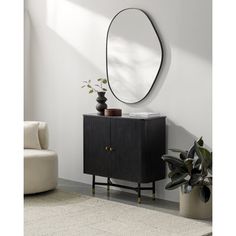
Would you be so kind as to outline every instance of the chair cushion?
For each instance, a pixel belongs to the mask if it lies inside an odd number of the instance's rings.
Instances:
[[[39,126],[39,122],[24,122],[24,148],[27,149],[41,149],[41,146],[39,140],[38,132]]]
[[[48,127],[46,122],[39,121],[39,129],[38,127],[39,134],[38,132],[39,137],[39,141],[42,149],[48,149],[49,143],[48,138],[49,140]]]
[[[56,188],[57,184],[58,172],[58,158],[56,152],[49,150],[24,149],[24,194],[29,194],[41,192],[50,190]]]
[[[49,143],[48,138],[49,140],[48,130],[48,126],[46,122],[38,121],[24,121],[25,125],[26,124],[38,123],[39,124],[38,129],[38,136],[41,148],[42,149],[48,149]]]
[[[46,150],[40,149],[42,150],[32,149],[24,149],[24,158],[44,158],[44,157],[48,158],[52,157],[57,156],[56,152],[51,150]]]

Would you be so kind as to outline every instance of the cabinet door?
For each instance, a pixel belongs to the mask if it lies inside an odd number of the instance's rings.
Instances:
[[[137,182],[141,181],[141,157],[142,153],[141,149],[142,145],[143,127],[143,120],[127,119],[121,118],[123,119],[111,119],[111,145],[113,149],[111,156],[111,168],[110,177],[131,181]]]
[[[110,119],[102,117],[84,116],[84,173],[108,177],[110,162],[109,157],[109,153],[105,149],[105,147],[110,145]]]

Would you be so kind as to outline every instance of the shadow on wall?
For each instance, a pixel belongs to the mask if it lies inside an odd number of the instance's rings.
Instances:
[[[197,137],[185,129],[183,127],[179,126],[169,119],[167,119],[166,124],[167,122],[166,130],[167,128],[166,137],[167,142],[166,144],[167,148],[179,148],[185,150],[187,150],[193,145],[194,141],[199,139],[201,137]],[[210,147],[206,145],[207,149],[211,149]],[[204,141],[204,136],[203,139]]]
[[[197,138],[197,137],[192,134],[185,129],[183,127],[179,126],[169,119],[167,119],[166,124],[167,122],[166,130],[167,128],[166,135],[166,145],[168,149],[173,148],[179,148],[184,150],[188,150],[189,148]],[[168,151],[167,149],[166,151]]]

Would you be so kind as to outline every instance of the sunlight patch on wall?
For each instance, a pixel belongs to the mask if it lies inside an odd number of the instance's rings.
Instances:
[[[153,81],[156,77],[158,69],[158,65],[160,65],[161,60],[161,56],[157,57],[156,48],[152,49],[140,43],[135,42],[135,40],[132,41],[118,36],[113,36],[109,41],[108,54],[109,60],[108,59],[109,71],[109,77],[113,92],[122,100],[125,101],[139,100],[145,96],[152,85]]]
[[[80,6],[71,0],[47,0],[47,18],[46,22],[48,27],[55,32],[67,43],[71,46],[76,49],[77,52],[91,62],[94,66],[103,71],[105,67],[105,57],[104,53],[106,40],[106,34],[110,19],[96,13],[88,10]],[[100,58],[102,54],[104,57]]]

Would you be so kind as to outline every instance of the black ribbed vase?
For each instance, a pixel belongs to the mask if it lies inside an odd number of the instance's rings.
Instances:
[[[105,96],[105,92],[97,92],[98,96],[96,100],[98,103],[96,106],[96,108],[98,112],[99,115],[104,115],[104,111],[107,107],[107,104],[105,103],[107,100],[107,98]]]

